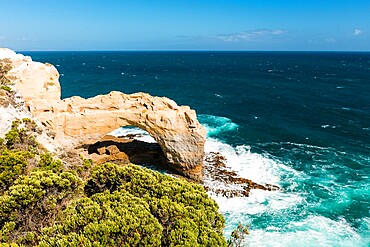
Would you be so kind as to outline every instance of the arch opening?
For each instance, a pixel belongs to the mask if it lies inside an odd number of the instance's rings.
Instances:
[[[109,133],[96,142],[92,144],[85,146],[88,155],[94,159],[96,163],[113,162],[113,163],[124,164],[131,163],[139,165],[161,171],[173,173],[177,171],[171,169],[167,164],[168,162],[164,153],[160,146],[150,134],[146,131],[134,126],[123,126]]]

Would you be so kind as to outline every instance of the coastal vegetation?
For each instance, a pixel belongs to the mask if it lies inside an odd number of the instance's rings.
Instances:
[[[231,237],[228,239],[227,244],[228,247],[238,247],[245,246],[246,241],[247,237],[249,234],[249,229],[248,231],[249,226],[245,227],[240,222],[236,229],[232,232]]]
[[[11,81],[10,80],[6,75],[12,68],[11,65],[11,61],[8,59],[1,59],[0,62],[0,85],[2,85],[2,86],[10,84]]]
[[[1,85],[0,89],[1,87],[1,89],[6,91],[9,92],[11,91],[11,88],[9,86],[5,85]]]
[[[122,166],[111,163],[95,165],[89,160],[81,160],[75,164],[66,164],[43,150],[37,142],[35,136],[40,131],[31,119],[21,119],[13,122],[11,129],[0,142],[0,246],[227,246],[223,235],[224,219],[218,212],[218,206],[206,193],[202,186],[131,164]]]

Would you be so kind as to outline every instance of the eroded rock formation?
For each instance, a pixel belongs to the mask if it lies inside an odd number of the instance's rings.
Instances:
[[[234,197],[248,197],[252,189],[258,189],[270,191],[275,191],[280,190],[279,186],[271,184],[260,184],[252,181],[252,180],[241,177],[238,173],[230,169],[226,164],[227,160],[221,153],[217,152],[211,152],[206,154],[204,166],[204,177],[207,182],[205,182],[204,186],[206,190],[216,194],[217,195],[221,195],[229,198]]]
[[[138,93],[129,95],[114,91],[108,94],[86,99],[76,96],[61,100],[61,90],[59,82],[59,74],[55,67],[49,64],[34,62],[29,58],[7,49],[0,49],[0,59],[9,59],[12,68],[7,75],[12,78],[12,84],[22,95],[30,112],[46,126],[55,132],[55,139],[65,146],[77,146],[81,144],[94,143],[108,133],[122,126],[136,126],[148,132],[159,144],[170,166],[186,176],[196,180],[202,180],[202,164],[204,155],[205,131],[197,120],[195,111],[186,106],[179,106],[173,101],[164,97],[155,97],[145,93]]]

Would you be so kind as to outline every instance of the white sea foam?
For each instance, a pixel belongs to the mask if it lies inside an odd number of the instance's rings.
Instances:
[[[134,139],[150,143],[156,143],[155,139],[148,134],[148,132],[136,127],[121,127],[109,133],[109,135],[118,136],[122,136],[135,135]]]
[[[295,146],[303,149],[307,148],[314,149],[326,150],[331,149],[327,147],[323,147],[312,145],[299,143],[287,142],[268,142],[266,143],[258,143],[259,146],[274,146],[272,145],[279,146],[283,146],[287,145],[288,146]]]
[[[205,152],[218,152],[226,158],[226,165],[232,169],[238,172],[240,176],[251,180],[258,183],[264,183],[277,184],[280,180],[279,174],[280,176],[281,171],[288,170],[291,172],[295,172],[294,170],[262,155],[255,153],[251,152],[250,147],[245,145],[234,147],[230,145],[224,143],[214,138],[208,138],[205,145]]]
[[[228,198],[212,193],[208,194],[218,203],[220,212],[229,214],[234,215],[235,224],[228,224],[232,226],[231,227],[227,235],[229,235],[233,229],[240,221],[245,221],[242,216],[253,215],[259,215],[265,213],[269,213],[273,214],[278,211],[291,208],[295,206],[300,203],[302,203],[304,199],[300,195],[292,193],[286,193],[279,191],[251,190],[249,197],[236,197]]]
[[[329,128],[329,127],[333,129],[337,128],[336,127],[335,125],[330,126],[332,125],[321,125],[321,127],[325,129],[325,128]]]
[[[292,190],[296,185],[295,178],[303,179],[305,175],[273,159],[263,155],[251,152],[250,146],[241,146],[233,147],[218,140],[213,138],[208,138],[205,145],[205,152],[217,152],[226,158],[225,165],[232,170],[238,173],[241,177],[246,178],[261,184],[272,184],[279,185],[282,181],[282,177],[289,180]],[[225,230],[226,236],[230,236],[231,232],[235,229],[239,222],[247,222],[250,215],[259,215],[267,213],[272,215],[282,210],[287,210],[296,206],[304,202],[304,198],[297,193],[284,191],[267,191],[254,189],[250,192],[249,197],[238,197],[228,198],[209,191],[209,195],[218,203],[220,212],[225,215],[229,215]],[[213,181],[204,181],[205,185],[209,187],[216,186],[221,186]]]
[[[316,216],[312,215],[301,221],[294,221],[283,227],[276,227],[260,230],[250,230],[250,235],[247,237],[246,246],[285,246],[283,247],[309,246],[369,246],[368,240],[364,240],[344,219],[336,221],[322,216]]]
[[[263,228],[257,225],[252,225],[250,229],[250,234],[247,238],[247,242],[248,246],[354,246],[368,246],[364,243],[364,239],[344,220],[334,220],[321,216],[310,214],[305,218],[299,217],[293,217],[297,208],[303,207],[307,207],[306,195],[298,192],[302,190],[295,190],[300,183],[311,176],[303,172],[299,172],[278,160],[267,154],[260,154],[252,152],[253,147],[242,145],[234,147],[215,138],[207,138],[205,146],[205,152],[218,152],[227,159],[225,165],[232,170],[237,172],[240,176],[262,184],[266,183],[279,185],[285,184],[285,190],[275,191],[251,190],[249,197],[239,197],[227,198],[209,191],[209,195],[218,203],[220,212],[225,215],[227,219],[225,232],[226,237],[230,237],[231,233],[239,223],[248,224],[252,223],[253,218],[266,216],[273,217],[287,217],[287,219]],[[330,148],[320,147],[304,144],[285,142],[275,144],[279,146],[292,146],[307,152],[314,150],[329,151]],[[207,186],[219,186],[218,184],[211,181],[205,181]],[[269,143],[268,145],[274,145],[274,143]]]
[[[267,154],[259,154],[252,151],[253,147],[242,145],[234,147],[215,138],[208,137],[205,146],[205,153],[218,152],[226,158],[225,165],[231,170],[237,172],[240,176],[262,184],[268,183],[277,185],[288,184],[288,188],[283,187],[287,190],[273,191],[267,191],[255,189],[250,192],[249,197],[238,197],[228,198],[210,191],[209,195],[218,203],[220,212],[225,215],[227,219],[225,233],[227,239],[239,223],[250,224],[253,218],[268,215],[272,217],[289,217],[285,220],[286,224],[273,224],[263,228],[257,225],[251,224],[250,230],[246,245],[251,246],[368,246],[369,239],[365,239],[358,233],[344,220],[334,220],[318,215],[310,215],[289,219],[296,209],[307,204],[305,195],[294,191],[299,182],[305,179],[310,175],[297,171]],[[209,132],[221,134],[222,132],[233,131],[237,129],[237,125],[227,118],[205,115],[209,125],[205,126]],[[156,142],[147,132],[138,128],[120,128],[110,133],[116,136],[135,135],[135,139],[150,142]],[[325,151],[329,148],[306,145],[297,143],[282,142],[278,143],[270,143],[265,145],[293,146],[306,151],[312,149]],[[205,186],[220,188],[227,186],[214,181],[206,180]],[[364,227],[369,229],[370,219],[365,219],[363,224],[368,224]],[[257,146],[263,147],[262,143]]]

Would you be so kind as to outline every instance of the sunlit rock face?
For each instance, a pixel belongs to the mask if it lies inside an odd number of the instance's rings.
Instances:
[[[0,49],[0,59],[7,59],[11,61],[12,69],[8,73],[13,85],[23,97],[30,112],[46,126],[55,132],[55,139],[61,144],[66,147],[95,142],[108,133],[122,126],[136,126],[148,132],[159,144],[170,166],[189,178],[197,180],[202,180],[202,165],[204,154],[204,147],[206,132],[197,119],[195,111],[186,106],[179,106],[173,101],[164,97],[155,97],[145,93],[127,94],[114,91],[108,94],[86,99],[76,96],[61,100],[61,89],[59,81],[59,73],[53,65],[34,62],[28,57],[16,53],[7,49]]]

